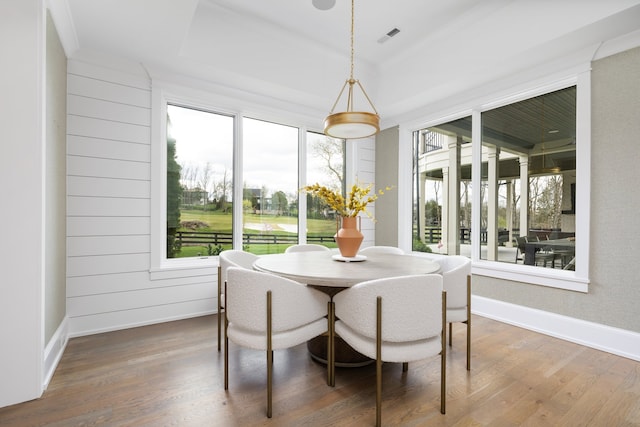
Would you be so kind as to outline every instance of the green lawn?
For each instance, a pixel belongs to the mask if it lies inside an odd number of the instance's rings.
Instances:
[[[196,231],[232,233],[232,214],[216,211],[188,210],[181,210],[181,222],[195,221],[207,225],[197,228]],[[297,226],[297,217],[287,216],[244,214],[244,223],[258,225],[262,229],[244,228],[242,233],[259,234],[265,229],[270,229],[269,234],[274,235],[289,235],[293,233],[285,231]],[[336,231],[336,220],[307,219],[307,236],[333,236]],[[282,253],[290,243],[284,244],[253,244],[245,246],[245,250],[257,254]],[[177,257],[185,257],[208,256],[209,250],[205,244],[195,246],[183,246]],[[334,242],[324,242],[327,247],[338,247]],[[223,245],[223,249],[231,249],[231,245]],[[177,231],[192,231],[187,228],[181,228]]]
[[[180,218],[182,222],[189,221],[199,221],[208,224],[208,227],[198,229],[202,231],[208,231],[231,232],[232,226],[232,217],[230,213],[221,213],[217,211],[187,210],[182,210]],[[297,225],[297,217],[269,215],[244,214],[244,223],[252,223],[269,224],[273,230],[278,230],[280,224],[289,225]],[[333,235],[336,231],[336,224],[335,220],[307,219],[307,235]],[[259,231],[246,228],[242,232],[251,233]],[[182,228],[178,231],[187,231]]]

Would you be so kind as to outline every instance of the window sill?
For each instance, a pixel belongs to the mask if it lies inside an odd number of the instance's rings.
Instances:
[[[569,271],[538,267],[518,264],[519,265],[498,262],[494,262],[482,260],[472,262],[472,274],[537,285],[579,292],[587,293],[589,282],[588,278],[579,277],[575,271]]]
[[[189,277],[215,275],[217,274],[218,260],[218,256],[205,257],[184,259],[165,260],[160,266],[149,269],[149,275],[150,281]]]

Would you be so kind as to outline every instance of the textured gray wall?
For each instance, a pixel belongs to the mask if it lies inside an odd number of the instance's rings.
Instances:
[[[49,341],[62,322],[66,314],[66,147],[66,102],[67,60],[50,14],[47,12],[46,73],[46,187],[45,266],[45,291],[44,298],[45,344]]]
[[[375,170],[376,190],[389,186],[395,187],[376,200],[375,206],[376,218],[377,221],[375,229],[375,245],[398,246],[398,240],[398,146],[399,142],[398,127],[392,127],[381,132],[376,136],[375,153]]]

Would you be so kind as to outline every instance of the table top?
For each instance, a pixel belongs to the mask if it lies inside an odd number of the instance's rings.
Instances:
[[[575,239],[571,238],[562,238],[564,239],[544,240],[528,242],[525,244],[537,247],[543,247],[547,246],[552,247],[575,247]]]
[[[340,261],[333,259],[337,252],[317,251],[265,255],[258,258],[253,266],[256,270],[271,273],[307,284],[320,286],[335,287],[348,287],[363,281],[381,278],[408,275],[436,273],[440,270],[440,265],[436,262],[422,257],[410,255],[368,254],[365,261],[351,262]]]

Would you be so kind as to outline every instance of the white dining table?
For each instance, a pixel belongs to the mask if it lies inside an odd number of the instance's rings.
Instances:
[[[265,255],[258,258],[253,265],[255,270],[274,274],[314,286],[325,287],[346,288],[360,282],[374,279],[408,275],[437,273],[440,269],[440,265],[435,261],[418,256],[410,255],[384,254],[370,254],[365,257],[359,255],[358,260],[344,261],[336,251],[310,251]]]

